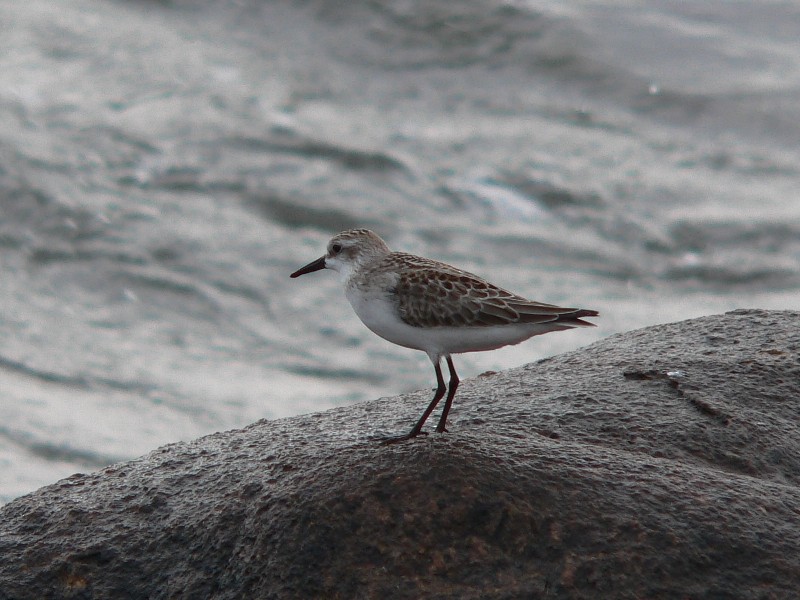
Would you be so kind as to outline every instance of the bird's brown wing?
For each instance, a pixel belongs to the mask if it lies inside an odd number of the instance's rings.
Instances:
[[[565,326],[592,326],[589,322],[580,321],[579,317],[597,315],[596,311],[560,307],[529,300],[498,287],[475,275],[438,262],[409,255],[406,257],[415,259],[417,263],[404,268],[393,266],[399,275],[394,291],[401,319],[410,325],[420,327],[448,327],[471,326],[476,327],[525,323],[544,323],[563,321]]]

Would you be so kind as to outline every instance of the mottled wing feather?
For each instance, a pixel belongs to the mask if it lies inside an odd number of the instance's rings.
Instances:
[[[477,276],[436,261],[400,253],[394,253],[386,258],[391,267],[399,274],[394,291],[401,319],[410,325],[419,327],[472,326],[478,327],[519,323],[544,323],[556,321],[576,321],[579,316],[591,316],[595,312],[561,307],[531,301],[496,286]]]

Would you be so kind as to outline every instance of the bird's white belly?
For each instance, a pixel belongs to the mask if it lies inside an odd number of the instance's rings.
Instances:
[[[424,351],[432,357],[439,357],[451,354],[491,350],[504,346],[519,343],[533,336],[555,330],[569,328],[562,325],[538,324],[513,324],[494,326],[466,327],[436,327],[430,328],[410,326],[399,318],[396,306],[385,293],[367,294],[348,289],[346,295],[358,317],[374,333],[391,342],[401,346]]]

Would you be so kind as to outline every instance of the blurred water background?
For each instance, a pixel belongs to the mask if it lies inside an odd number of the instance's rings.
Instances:
[[[0,0],[0,503],[70,474],[139,455],[160,445],[244,425],[260,418],[277,418],[434,386],[426,355],[393,346],[369,333],[352,313],[331,271],[290,281],[288,273],[322,254],[329,236],[352,225],[372,227],[394,247],[448,261],[537,300],[601,310],[598,329],[554,334],[495,352],[458,357],[461,377],[518,365],[575,348],[612,333],[742,307],[800,309],[800,3],[771,1],[599,1],[394,0],[314,1],[216,0]]]

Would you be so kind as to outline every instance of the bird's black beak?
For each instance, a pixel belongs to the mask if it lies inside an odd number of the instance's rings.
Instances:
[[[325,268],[325,256],[323,256],[318,259],[310,263],[299,269],[290,275],[291,278],[295,278],[305,274],[320,270]]]

